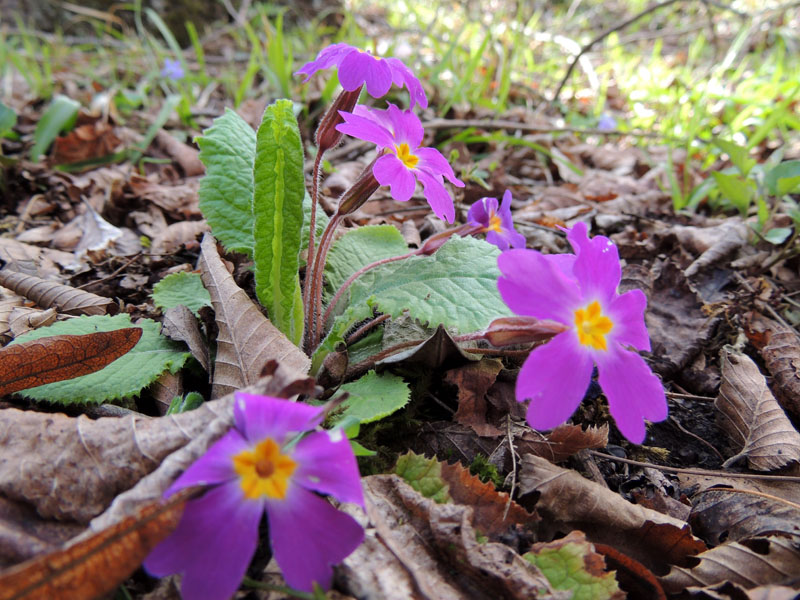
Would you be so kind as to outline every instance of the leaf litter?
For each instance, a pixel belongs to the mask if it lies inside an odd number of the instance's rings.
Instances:
[[[596,389],[568,424],[543,434],[526,427],[512,391],[521,358],[513,353],[482,358],[452,340],[456,331],[429,330],[421,343],[373,364],[343,370],[326,393],[357,372],[377,369],[371,377],[404,377],[411,395],[394,400],[366,437],[385,461],[414,447],[436,457],[425,472],[442,494],[437,502],[393,474],[365,476],[368,513],[346,506],[368,527],[366,542],[338,571],[342,588],[357,597],[572,597],[522,555],[569,550],[580,585],[605,585],[627,557],[641,580],[655,579],[667,592],[717,598],[789,597],[800,573],[798,396],[797,315],[791,298],[798,291],[796,256],[773,262],[778,250],[753,234],[752,220],[672,212],[670,201],[663,149],[581,141],[574,135],[537,132],[520,137],[548,149],[557,160],[501,139],[458,145],[460,166],[499,164],[486,189],[471,181],[460,200],[461,218],[471,200],[514,189],[514,216],[530,247],[559,253],[567,247],[555,226],[585,221],[617,243],[624,260],[623,289],[642,288],[648,296],[647,322],[654,348],[647,361],[667,384],[675,421],[653,425],[647,447],[633,448],[621,440]],[[16,235],[0,239],[2,297],[0,331],[7,341],[21,334],[20,309],[55,309],[43,319],[118,312],[159,320],[165,335],[186,344],[198,363],[175,370],[210,401],[192,412],[155,418],[147,383],[122,395],[136,414],[116,419],[62,415],[17,396],[5,398],[0,426],[0,527],[4,568],[51,553],[48,560],[73,559],[121,531],[128,532],[97,561],[82,558],[64,574],[88,584],[114,565],[113,585],[102,590],[84,588],[87,596],[111,591],[129,576],[157,537],[165,535],[180,509],[156,504],[165,487],[230,426],[230,391],[251,385],[266,393],[317,393],[306,356],[273,329],[253,300],[252,276],[239,256],[221,255],[203,219],[196,201],[202,154],[161,128],[150,151],[170,162],[148,165],[143,176],[125,162],[70,175],[31,163],[7,208]],[[127,138],[125,129],[97,119],[56,140],[52,163],[72,163],[112,153]],[[187,268],[199,270],[214,309],[163,306],[161,315],[150,295],[156,283]],[[403,212],[380,194],[353,217],[356,224],[379,224],[423,241],[435,230],[424,210]],[[367,162],[357,147],[349,149],[348,163],[322,183],[332,199]],[[20,576],[29,588],[44,567],[41,562],[0,573],[1,589]],[[642,468],[615,460],[631,458],[651,465],[708,469],[666,474],[659,484]],[[542,115],[516,108],[507,119],[552,126]],[[151,245],[127,249],[118,233],[127,231]],[[452,119],[490,120],[489,115],[455,108]],[[742,470],[785,479],[739,479]],[[94,223],[99,243],[82,235],[85,224]],[[362,264],[332,265],[334,278]],[[388,327],[381,349],[400,341]],[[247,249],[248,241],[231,237],[222,243]],[[119,284],[125,276],[140,282],[127,290]],[[150,530],[149,512],[164,516]],[[58,597],[54,587],[42,589],[43,597]],[[609,583],[602,593],[621,598]],[[68,585],[53,577],[46,585]],[[354,395],[351,406],[367,401]]]

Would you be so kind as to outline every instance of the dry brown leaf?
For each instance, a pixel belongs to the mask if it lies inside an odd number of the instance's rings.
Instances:
[[[168,309],[164,314],[162,322],[162,333],[175,340],[185,342],[194,357],[200,364],[206,372],[211,373],[208,344],[201,334],[197,318],[185,305],[179,305]]]
[[[795,330],[777,321],[769,319],[758,313],[750,313],[746,321],[746,331],[748,338],[755,347],[759,349],[767,367],[773,377],[772,385],[778,400],[784,408],[796,417],[800,417],[800,337]]]
[[[73,378],[98,371],[132,349],[138,342],[142,334],[142,328],[130,327],[113,331],[92,333],[83,335],[63,335],[46,337],[0,348],[0,396],[37,386]]]
[[[497,491],[491,483],[485,483],[471,473],[459,463],[449,464],[442,462],[441,467],[441,477],[449,486],[449,493],[453,502],[471,507],[473,511],[472,525],[482,533],[494,540],[514,529],[515,525],[531,524],[539,520],[538,516],[530,513],[511,499],[507,493]]]
[[[183,172],[186,177],[192,177],[204,174],[206,169],[198,157],[198,150],[182,142],[164,130],[157,132],[154,142],[179,164]]]
[[[13,239],[0,237],[0,259],[5,263],[5,268],[18,272],[44,278],[60,277],[62,268],[66,268],[73,264],[75,260],[74,255],[70,252],[64,252],[50,248],[43,248],[23,243]]]
[[[750,468],[761,471],[771,471],[800,460],[800,437],[767,386],[765,379],[752,359],[730,347],[724,347],[720,354],[722,382],[715,405],[718,410],[722,427],[741,450],[725,462],[726,467],[745,457]]]
[[[700,554],[693,559],[694,568],[687,568],[674,566],[668,575],[660,579],[667,593],[676,593],[690,586],[698,586],[705,587],[730,582],[741,585],[747,589],[761,585],[776,585],[796,583],[800,572],[800,538],[794,537],[771,537],[752,538],[746,541],[727,543]]]
[[[11,315],[15,308],[22,307],[25,301],[24,297],[15,294],[1,287],[0,290],[3,290],[0,296],[0,335],[7,340],[14,337],[10,327],[10,323]]]
[[[658,512],[629,503],[616,493],[584,478],[575,471],[559,468],[543,458],[524,455],[520,475],[520,490],[524,495],[535,491],[539,496],[535,508],[542,518],[541,524],[555,532],[560,531],[565,533],[575,529],[583,530],[592,542],[608,545],[637,560],[655,572],[663,571],[664,563],[684,565],[694,555],[705,550],[705,544],[692,536],[686,523]]]
[[[151,244],[151,252],[155,254],[172,254],[181,249],[182,246],[189,247],[196,244],[196,240],[199,235],[210,231],[210,227],[204,219],[200,221],[180,221],[168,226],[161,232],[154,237]]]
[[[122,141],[115,135],[114,128],[111,124],[99,120],[93,123],[79,125],[65,136],[56,138],[54,143],[52,160],[54,164],[67,164],[79,162],[112,154]]]
[[[706,228],[700,234],[696,231],[690,231],[694,228],[684,227],[675,231],[680,241],[694,233],[692,240],[701,248],[708,246],[702,253],[685,271],[685,275],[691,278],[702,269],[718,262],[746,244],[750,231],[749,226],[740,219],[729,218],[716,227]],[[697,236],[703,241],[696,241]]]
[[[727,541],[735,542],[754,537],[773,535],[800,536],[800,504],[787,501],[770,495],[742,489],[717,488],[707,490],[693,497],[693,505],[689,521],[694,532],[711,545],[718,545]]]
[[[769,585],[748,589],[731,582],[725,582],[718,585],[701,588],[695,587],[689,587],[684,591],[684,595],[690,598],[701,600],[797,600],[797,589],[784,586]]]
[[[105,315],[117,306],[113,300],[51,281],[41,279],[35,276],[15,272],[5,268],[0,271],[0,285],[10,289],[16,293],[31,300],[43,308],[56,307],[60,312],[75,315]]]
[[[62,550],[47,554],[18,565],[0,575],[0,600],[51,600],[57,598],[96,598],[112,591],[136,570],[144,559],[157,544],[171,533],[178,524],[186,501],[197,489],[188,488],[174,495],[163,504],[159,501],[142,508],[137,514],[129,517],[89,538],[70,544]]]
[[[56,320],[58,315],[55,308],[43,309],[21,306],[17,306],[12,309],[8,323],[12,336],[15,338],[31,330],[41,327],[53,324]]]
[[[499,597],[509,600],[570,598],[570,592],[553,592],[547,579],[533,566],[507,546],[492,542],[478,543],[472,524],[472,509],[458,504],[439,504],[422,496],[401,479],[393,475],[378,475],[363,478],[368,519],[365,542],[337,568],[339,579],[350,592],[359,597],[378,598],[425,598],[429,600],[495,600]],[[363,521],[363,512],[348,505],[344,509]]]
[[[584,449],[604,448],[608,443],[608,425],[597,427],[591,426],[585,429],[578,425],[563,424],[546,434],[542,434],[536,431],[525,431],[522,436],[515,439],[516,446],[521,454],[531,454],[544,458],[553,463],[563,462],[576,453]]]
[[[174,185],[167,185],[160,182],[156,173],[149,178],[133,174],[130,178],[129,186],[134,195],[163,209],[177,218],[186,218],[200,216],[198,193],[199,183],[195,179],[184,184]]]
[[[202,241],[202,252],[198,262],[203,283],[210,294],[219,331],[217,339],[217,352],[214,367],[212,397],[219,397],[257,381],[264,365],[271,359],[286,367],[304,373],[310,368],[310,359],[268,320],[242,289],[238,287],[219,256],[214,238],[207,234]]]
[[[494,383],[498,374],[503,368],[502,361],[495,359],[484,359],[446,372],[445,381],[458,387],[458,408],[454,416],[454,420],[461,424],[470,426],[480,436],[498,435],[503,432],[493,425],[487,422],[487,407],[486,394],[488,390]]]

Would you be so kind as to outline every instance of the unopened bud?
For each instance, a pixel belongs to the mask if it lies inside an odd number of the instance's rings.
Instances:
[[[558,322],[546,320],[542,321],[529,316],[516,316],[495,319],[489,326],[484,334],[485,339],[494,346],[498,347],[511,345],[545,341],[560,333],[569,330],[568,326]]]
[[[342,91],[329,108],[321,120],[316,132],[315,139],[319,152],[324,152],[338,145],[344,135],[335,129],[337,125],[344,122],[344,120],[339,113],[339,111],[352,112],[357,102],[363,86],[351,91]]]
[[[373,167],[377,159],[376,158],[363,170],[354,184],[344,192],[340,199],[337,211],[337,215],[342,216],[352,213],[363,205],[380,186],[373,173]]]
[[[432,255],[454,235],[457,235],[462,237],[469,234],[473,228],[469,225],[463,225],[458,227],[448,229],[439,233],[433,235],[426,239],[417,252],[417,254],[424,255]]]

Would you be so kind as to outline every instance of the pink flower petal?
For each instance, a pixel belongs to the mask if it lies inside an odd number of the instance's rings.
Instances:
[[[498,289],[503,300],[514,313],[525,316],[530,316],[540,319],[549,319],[571,325],[574,320],[574,309],[579,308],[582,300],[576,283],[564,275],[552,261],[537,251],[524,249],[504,251],[498,258],[498,266],[503,275],[498,280]]]
[[[623,345],[629,345],[639,350],[650,351],[650,340],[646,327],[644,317],[647,301],[645,294],[640,290],[636,289],[627,292],[615,298],[607,307],[608,315],[614,324],[611,334],[612,340]]]
[[[343,111],[339,111],[339,115],[346,121],[337,125],[335,129],[354,138],[361,139],[376,144],[380,149],[387,148],[394,148],[394,139],[390,131],[376,122],[375,118],[371,115],[368,117],[357,113],[357,111],[350,113]]]
[[[410,108],[414,108],[415,104],[419,104],[423,109],[428,107],[428,103],[427,98],[423,87],[418,79],[414,76],[412,71],[401,61],[396,58],[392,57],[385,59],[392,69],[393,83],[399,87],[405,86],[408,89],[410,98]]]
[[[417,168],[426,170],[435,175],[441,175],[457,187],[464,187],[464,183],[456,177],[450,164],[440,152],[434,148],[420,148],[414,152],[420,159]]]
[[[365,84],[369,94],[375,98],[383,97],[390,90],[392,83],[392,75],[388,64],[383,59],[375,57],[366,52],[358,51],[347,55],[340,62],[338,72],[340,83],[345,90],[352,91]]]
[[[621,269],[617,248],[606,236],[595,236],[589,240],[587,232],[588,228],[585,223],[579,222],[567,232],[567,237],[574,249],[577,256],[573,269],[576,278],[580,283],[582,294],[588,301],[596,299],[601,300],[604,305],[608,304],[615,295],[621,279]]]
[[[577,285],[577,281],[575,278],[573,269],[576,258],[575,254],[550,254],[548,255],[544,255],[544,258],[569,279],[574,281]]]
[[[496,213],[498,209],[497,199],[490,197],[484,197],[472,204],[468,210],[467,219],[468,224],[478,227],[489,227],[492,214]]]
[[[394,134],[395,144],[407,143],[414,154],[417,154],[417,150],[423,139],[424,135],[424,129],[420,120],[412,111],[403,111],[393,104],[389,103],[387,111],[385,113],[388,120],[391,124],[391,129]]]
[[[594,362],[589,354],[581,351],[572,331],[567,331],[556,336],[550,341],[532,351],[519,373],[516,386],[516,396],[518,401],[531,400],[526,414],[528,422],[534,429],[546,430],[551,429],[563,423],[571,416],[582,400],[590,383]]]
[[[608,400],[610,412],[622,434],[633,443],[639,444],[643,442],[646,434],[644,420],[659,421],[667,418],[667,406],[665,394],[661,382],[637,353],[617,347],[609,347],[608,353],[598,353],[598,380]]]
[[[154,549],[144,562],[145,569],[156,577],[176,573],[183,573],[181,591],[184,598],[211,600],[225,600],[232,597],[239,586],[257,545],[259,524],[264,508],[264,501],[246,500],[237,483],[229,483],[213,488],[202,497],[188,502],[177,529]]]
[[[238,430],[232,429],[212,445],[211,445],[204,455],[197,460],[187,469],[181,475],[168,489],[163,496],[168,497],[181,489],[195,485],[208,485],[217,484],[229,481],[237,477],[236,473],[233,467],[233,456],[249,448],[249,444]]]
[[[339,64],[342,58],[353,52],[357,52],[357,49],[349,45],[342,43],[338,43],[327,47],[320,51],[315,60],[307,63],[300,69],[294,73],[295,75],[304,74],[306,75],[304,82],[308,81],[313,74],[320,70],[323,70]]]
[[[393,154],[386,154],[378,159],[373,167],[373,173],[375,177],[380,184],[389,186],[391,194],[396,201],[408,201],[413,194],[416,186],[416,180],[414,176],[402,162]]]
[[[266,438],[271,438],[281,445],[285,441],[290,433],[297,433],[309,430],[317,425],[322,413],[322,409],[305,404],[266,396],[262,396],[237,392],[234,407],[234,415],[237,428],[250,443],[259,442]]]
[[[359,471],[350,443],[340,430],[313,433],[302,439],[292,453],[292,458],[298,462],[298,469],[292,477],[298,484],[308,489],[333,496],[343,502],[354,503],[364,507],[363,493]]]
[[[310,593],[314,580],[325,588],[329,588],[332,577],[332,565],[339,563],[361,544],[364,537],[364,530],[351,516],[337,510],[324,500],[298,486],[290,486],[289,493],[284,501],[271,501],[266,504],[273,554],[288,584],[292,587]]]
[[[455,210],[452,198],[445,188],[440,178],[432,175],[425,170],[419,169],[415,169],[415,173],[420,181],[423,185],[425,197],[435,214],[440,218],[449,223],[453,222],[455,218]]]

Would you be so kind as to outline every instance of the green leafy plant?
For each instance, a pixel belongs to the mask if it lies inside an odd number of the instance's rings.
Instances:
[[[209,293],[203,285],[201,277],[198,273],[179,272],[168,275],[153,287],[153,301],[156,306],[165,310],[180,305],[184,305],[197,315],[200,309],[207,306],[211,307],[211,298]]]

